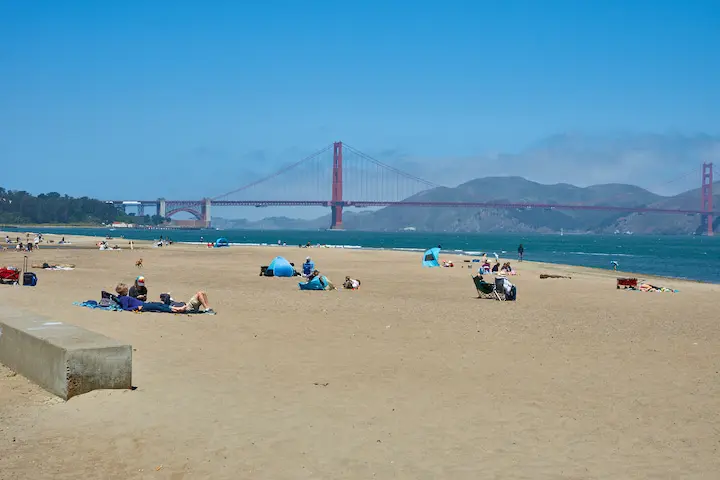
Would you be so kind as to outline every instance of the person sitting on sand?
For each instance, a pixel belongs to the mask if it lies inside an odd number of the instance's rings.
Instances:
[[[491,272],[494,273],[498,273],[500,269],[500,265],[501,266],[498,260],[496,260],[496,262],[492,267]]]
[[[129,292],[129,296],[135,298],[144,302],[146,302],[148,298],[148,291],[145,285],[145,278],[142,276],[138,276],[135,280],[134,285],[130,287]]]
[[[313,279],[319,275],[319,271],[316,269],[314,269],[307,277],[307,283],[308,283],[313,280]]]
[[[121,283],[116,286],[115,290],[118,296],[117,300],[123,310],[128,311],[158,312],[171,313],[173,312],[172,307],[160,302],[144,302],[128,295],[129,289],[127,285],[123,283]]]
[[[315,266],[310,257],[308,256],[306,259],[305,263],[303,265],[303,274],[305,277],[309,277],[315,269]]]
[[[501,274],[502,273],[506,273],[512,275],[516,275],[516,273],[511,266],[510,262],[506,262],[505,265],[504,263],[500,269]]]
[[[348,276],[347,275],[344,283],[343,286],[346,289],[359,289],[361,282]]]
[[[216,312],[210,307],[207,295],[204,291],[198,291],[185,305],[179,306],[170,306],[173,313],[200,313],[200,308],[205,313],[213,314]]]

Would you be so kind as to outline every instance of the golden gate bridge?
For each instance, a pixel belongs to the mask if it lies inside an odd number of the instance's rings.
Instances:
[[[535,208],[565,210],[605,211],[689,215],[699,215],[701,224],[709,236],[713,236],[713,221],[716,213],[713,209],[713,163],[703,163],[699,205],[698,209],[670,209],[639,205],[597,205],[542,203],[435,201],[424,199],[424,193],[442,186],[396,168],[341,142],[334,143],[267,176],[219,196],[197,200],[112,200],[108,202],[126,210],[135,206],[138,215],[144,215],[146,207],[154,208],[158,215],[168,218],[182,212],[189,213],[209,228],[212,207],[298,207],[305,206],[325,207],[331,209],[330,229],[343,229],[343,209],[348,208],[391,207],[456,207],[483,209],[530,209]]]

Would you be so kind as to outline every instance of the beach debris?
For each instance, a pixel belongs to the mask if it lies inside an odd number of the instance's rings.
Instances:
[[[626,289],[628,288],[633,289],[637,288],[638,282],[637,278],[617,278],[617,284],[616,288],[619,289],[622,287]]]
[[[31,264],[32,268],[37,268],[47,270],[72,270],[75,268],[75,264],[50,264],[46,262],[40,264]]]
[[[645,292],[652,292],[673,293],[677,293],[680,291],[671,288],[655,286],[647,283],[642,283],[638,288],[632,288],[633,290],[637,290]]]
[[[540,274],[540,279],[557,278],[564,278],[569,279],[573,278],[571,276],[567,276],[552,274],[546,274],[542,273],[544,274]]]
[[[316,382],[312,383],[316,386],[318,386],[326,387],[330,384],[327,382],[323,383],[319,382]]]
[[[156,471],[160,471],[163,467],[163,465],[160,465],[156,467],[155,470]]]

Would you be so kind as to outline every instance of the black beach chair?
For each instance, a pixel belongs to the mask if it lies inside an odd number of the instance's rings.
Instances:
[[[495,299],[493,300],[504,301],[504,295],[501,296],[498,292],[495,283],[489,283],[484,281],[482,275],[476,275],[472,277],[478,294],[478,298]]]

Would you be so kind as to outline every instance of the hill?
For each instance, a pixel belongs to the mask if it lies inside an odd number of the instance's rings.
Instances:
[[[453,188],[438,188],[424,192],[409,199],[419,201],[532,203],[633,206],[649,206],[672,209],[698,209],[700,201],[699,191],[695,189],[671,196],[669,188],[677,189],[679,185],[692,186],[698,179],[699,173],[687,170],[701,161],[720,161],[720,137],[711,135],[653,134],[611,134],[591,135],[574,133],[550,136],[517,153],[502,153],[480,157],[429,159],[400,158],[402,169],[444,184],[460,184]],[[602,211],[563,211],[551,209],[503,210],[460,208],[424,208],[391,207],[373,211],[345,210],[345,229],[351,229],[395,231],[409,226],[421,231],[448,231],[467,232],[490,231],[538,232],[567,231],[611,233],[617,230],[644,233],[690,234],[696,231],[700,222],[698,216],[636,214]],[[251,228],[268,225],[272,228],[328,228],[329,216],[310,221],[274,219],[253,223]],[[535,181],[508,175],[520,171]],[[650,191],[633,183],[653,186]],[[716,196],[716,205],[720,205],[720,199]],[[717,184],[714,191],[720,194]]]
[[[618,219],[616,223],[602,231],[607,232],[616,229],[623,231],[629,230],[636,233],[655,234],[677,234],[704,233],[697,215],[669,215],[645,213],[632,213]],[[653,208],[674,209],[680,210],[700,208],[700,200],[701,196],[700,189],[694,189],[672,197],[666,197],[648,205]],[[713,187],[713,203],[716,210],[720,203],[720,182],[714,182]],[[720,215],[714,220],[714,230],[720,229]]]
[[[523,209],[511,210],[425,207],[421,208],[387,207],[363,218],[349,218],[345,228],[377,230],[394,230],[405,227],[413,227],[420,231],[477,232],[481,231],[542,232],[558,231],[562,229],[569,231],[598,231],[613,225],[622,217],[623,213],[602,211],[565,211],[550,209]],[[611,184],[582,187],[566,184],[547,185],[530,181],[520,177],[487,177],[470,181],[453,188],[437,188],[412,197],[407,200],[434,202],[477,202],[606,205],[632,206],[653,204],[664,198],[634,185]]]
[[[439,207],[408,207],[394,206],[372,211],[345,210],[344,228],[350,230],[383,231],[396,231],[409,227],[428,232],[557,232],[562,229],[567,232],[612,233],[616,231],[650,234],[691,234],[697,232],[701,220],[695,215],[639,214],[607,211],[559,210],[548,208],[516,209],[487,209]],[[407,201],[524,203],[632,206],[674,209],[698,209],[700,201],[699,188],[674,196],[662,196],[633,185],[609,184],[580,187],[568,184],[547,185],[517,177],[487,177],[469,181],[454,188],[440,187],[409,197]],[[326,229],[330,222],[329,214],[312,220],[301,220],[284,217],[274,217],[252,222],[245,220],[225,220],[223,224],[213,223],[221,228],[260,229]],[[720,183],[716,183],[714,202],[720,206]]]
[[[76,198],[54,192],[35,196],[23,191],[14,191],[0,188],[0,223],[5,224],[94,224],[109,223],[115,221],[127,221],[128,217],[112,205],[99,200],[86,197]]]

